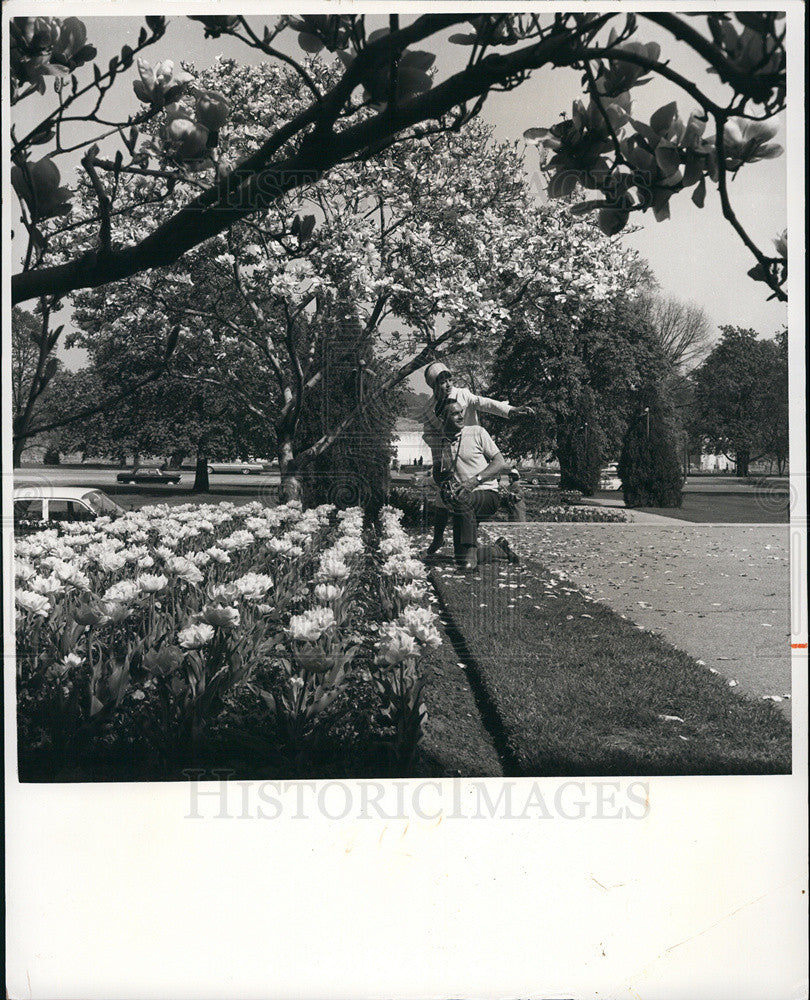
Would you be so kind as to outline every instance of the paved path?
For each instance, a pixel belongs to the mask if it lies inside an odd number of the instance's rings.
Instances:
[[[776,696],[788,712],[791,680],[788,525],[701,525],[648,515],[656,521],[639,520],[626,524],[548,524],[541,523],[482,525],[485,533],[508,535],[518,553],[536,556],[547,568],[563,571],[576,586],[638,624],[663,635],[669,642],[693,655],[755,697]]]

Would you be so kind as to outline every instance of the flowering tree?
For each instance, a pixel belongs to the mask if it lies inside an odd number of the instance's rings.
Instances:
[[[176,112],[175,103],[190,87],[189,75],[166,61],[153,68],[139,54],[165,34],[166,18],[149,17],[134,48],[126,44],[106,68],[91,63],[91,80],[81,70],[96,54],[79,19],[17,18],[11,24],[12,102],[36,100],[53,76],[58,100],[23,136],[11,131],[12,177],[29,239],[23,269],[13,279],[14,302],[98,286],[175,262],[192,249],[348,163],[373,159],[402,141],[457,127],[479,112],[490,91],[516,89],[540,67],[569,67],[581,72],[585,96],[562,123],[532,130],[529,136],[553,154],[548,161],[551,197],[571,192],[578,184],[600,195],[581,203],[578,211],[595,211],[605,233],[619,233],[633,213],[651,211],[657,220],[666,218],[671,198],[686,190],[702,206],[708,184],[717,185],[725,217],[755,258],[750,276],[766,283],[774,297],[785,299],[786,264],[784,239],[770,257],[751,240],[731,206],[728,180],[749,163],[778,154],[771,122],[786,106],[786,64],[782,15],[774,11],[680,15],[669,13],[458,14],[426,14],[406,23],[391,13],[388,28],[367,33],[365,14],[281,16],[257,32],[247,18],[234,15],[195,17],[210,38],[228,34],[293,69],[308,93],[288,117],[254,121],[252,150],[230,163],[217,154],[227,134],[228,115],[217,95],[197,93],[193,116]],[[119,213],[118,182],[125,174],[149,177],[156,173],[172,186],[192,165],[196,179],[169,216],[113,237],[111,222]],[[70,211],[72,192],[62,185],[56,158],[83,148],[82,166],[97,196],[95,238],[77,241],[71,253],[55,259],[49,252],[49,230]],[[699,60],[722,84],[724,96],[714,101],[695,80],[678,72],[657,44],[640,41],[644,23],[651,23]],[[699,108],[684,122],[672,100],[644,123],[632,115],[632,90],[659,76]],[[124,122],[102,118],[105,97],[137,59],[140,79],[135,81],[133,113]],[[464,69],[442,76],[433,54],[418,47],[465,23],[448,40],[469,49]],[[295,32],[304,53],[328,52],[337,70],[327,79],[276,47],[281,32]],[[103,160],[93,139],[68,135],[88,122],[96,123],[115,152]],[[139,127],[148,121],[161,124],[161,144],[140,142]],[[104,172],[113,179],[112,191],[99,180]],[[78,114],[83,99],[92,104]]]
[[[537,299],[576,300],[585,292],[598,298],[624,286],[633,255],[602,236],[590,221],[535,205],[516,146],[492,143],[489,127],[474,119],[456,131],[440,130],[375,158],[337,167],[327,176],[301,190],[299,200],[285,199],[185,255],[176,265],[75,296],[81,344],[90,348],[100,338],[110,340],[108,350],[178,324],[197,347],[184,352],[201,362],[194,371],[184,366],[189,383],[214,387],[237,398],[247,412],[273,426],[286,496],[298,496],[301,473],[351,427],[362,432],[394,387],[437,354],[478,350],[496,340],[512,310]],[[225,59],[197,79],[227,116],[230,126],[219,157],[244,157],[255,143],[255,120],[290,116],[309,93],[296,74],[267,64],[247,69]],[[116,198],[131,209],[111,220],[112,229],[138,233],[154,226],[156,213],[171,214],[194,177],[168,185],[164,176],[121,175]],[[355,378],[366,367],[354,390],[356,405],[326,415],[318,435],[303,435],[302,414],[321,397],[325,378]],[[90,180],[80,185],[76,198],[82,218],[52,237],[53,252],[69,252],[74,239],[95,230],[96,187]],[[322,86],[335,71],[314,60],[309,71]],[[263,375],[261,391],[250,390],[246,370]],[[173,122],[194,111],[183,102],[176,103]],[[98,180],[106,192],[110,180]],[[165,141],[160,132],[150,142]]]

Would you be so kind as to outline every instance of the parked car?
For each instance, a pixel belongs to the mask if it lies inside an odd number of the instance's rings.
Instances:
[[[167,471],[156,467],[143,467],[119,473],[116,478],[118,482],[125,483],[168,483],[177,484],[181,482],[181,473]]]
[[[534,485],[555,486],[559,486],[560,476],[559,472],[550,471],[546,467],[540,466],[518,466],[517,468],[524,483]]]
[[[83,487],[36,486],[15,487],[13,491],[13,515],[15,531],[19,534],[40,530],[46,523],[57,522],[92,521],[101,516],[117,517],[125,513],[125,509],[100,490]]]
[[[234,462],[213,462],[208,464],[208,473],[213,474],[217,473],[222,474],[241,474],[245,475],[254,474],[260,474],[265,471],[264,463],[257,461],[248,462],[236,461]]]
[[[612,463],[602,469],[600,473],[600,490],[619,490],[623,487],[619,477],[616,463]]]

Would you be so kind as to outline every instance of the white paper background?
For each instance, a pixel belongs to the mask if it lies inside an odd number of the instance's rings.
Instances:
[[[5,661],[8,995],[65,1000],[122,997],[550,997],[795,998],[806,996],[806,649],[794,662],[794,774],[790,777],[649,779],[649,814],[643,819],[421,819],[410,802],[408,819],[359,818],[360,786],[346,782],[353,809],[347,820],[329,820],[305,797],[306,819],[295,819],[294,787],[279,819],[215,819],[216,801],[204,800],[201,819],[189,819],[189,788],[181,785],[19,786],[16,781],[14,671]],[[792,478],[804,504],[804,383],[802,7],[794,1],[788,7],[791,39],[788,141],[790,186]],[[61,4],[54,14],[156,12],[120,2]],[[794,522],[794,581],[805,577],[805,517]],[[424,788],[424,812],[452,811],[453,785],[447,782],[441,801],[435,786]],[[232,5],[161,4],[161,14],[238,10]],[[794,642],[807,642],[806,599],[797,592]],[[4,474],[12,467],[9,421],[4,418]],[[551,802],[562,782],[546,779],[536,785]],[[4,357],[8,356],[10,305],[4,297]],[[229,812],[239,814],[241,789],[229,788]],[[4,524],[9,524],[10,476],[4,475]],[[590,781],[582,797],[593,816],[596,786]],[[247,789],[250,816],[260,806],[256,785]],[[13,624],[7,586],[4,590],[4,626]],[[385,809],[396,813],[396,787],[389,785]],[[622,779],[615,800],[625,805],[629,779]],[[29,13],[33,6],[9,5],[7,15]],[[4,198],[4,235],[10,228],[9,198]],[[4,527],[4,570],[9,564],[9,534]],[[525,781],[514,786],[516,802],[527,792]],[[9,245],[5,240],[5,275],[11,272]],[[8,191],[8,163],[3,159],[4,188]]]

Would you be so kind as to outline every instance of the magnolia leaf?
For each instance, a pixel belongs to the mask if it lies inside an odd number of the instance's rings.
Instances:
[[[398,77],[398,95],[402,100],[414,94],[423,93],[432,88],[433,81],[432,77],[420,70],[409,67],[400,67]]]
[[[673,174],[678,171],[681,165],[679,151],[674,147],[666,143],[662,142],[657,147],[655,151],[655,158],[665,178],[669,177]]]
[[[300,225],[298,236],[301,241],[307,240],[312,234],[314,230],[316,221],[316,216],[311,214],[304,217]]]
[[[388,28],[380,28],[370,33],[367,38],[367,44],[370,44],[391,33]]]
[[[614,236],[621,231],[627,223],[629,219],[629,211],[620,209],[610,208],[599,210],[598,219],[598,223],[599,227],[604,234],[608,236]]]
[[[652,116],[650,120],[650,126],[659,135],[665,135],[668,131],[674,120],[677,115],[677,103],[673,101],[659,108]]]
[[[478,37],[477,34],[466,34],[456,33],[449,37],[448,41],[453,44],[469,46],[475,45],[478,41]]]
[[[399,62],[400,71],[404,66],[425,72],[432,67],[436,59],[435,54],[425,51],[413,50],[407,49],[402,55]]]
[[[653,196],[652,207],[654,216],[657,222],[661,222],[670,219],[669,200],[673,192],[662,188],[656,188]]]
[[[304,51],[313,54],[318,52],[325,46],[321,39],[307,31],[303,31],[298,34],[298,44]]]
[[[761,264],[757,263],[754,267],[750,269],[747,273],[754,281],[767,281],[767,273]]]
[[[342,50],[338,50],[336,54],[339,59],[348,70],[356,59],[356,55],[347,51]]]
[[[551,129],[538,127],[536,128],[530,128],[524,131],[523,137],[531,141],[542,139],[551,134]]]
[[[554,175],[548,186],[548,196],[551,198],[558,198],[567,196],[573,193],[576,188],[579,178],[578,173],[571,171],[563,171]]]
[[[580,202],[572,206],[569,210],[571,215],[578,216],[585,215],[596,209],[604,207],[605,201],[601,199],[597,200],[588,200]]]

